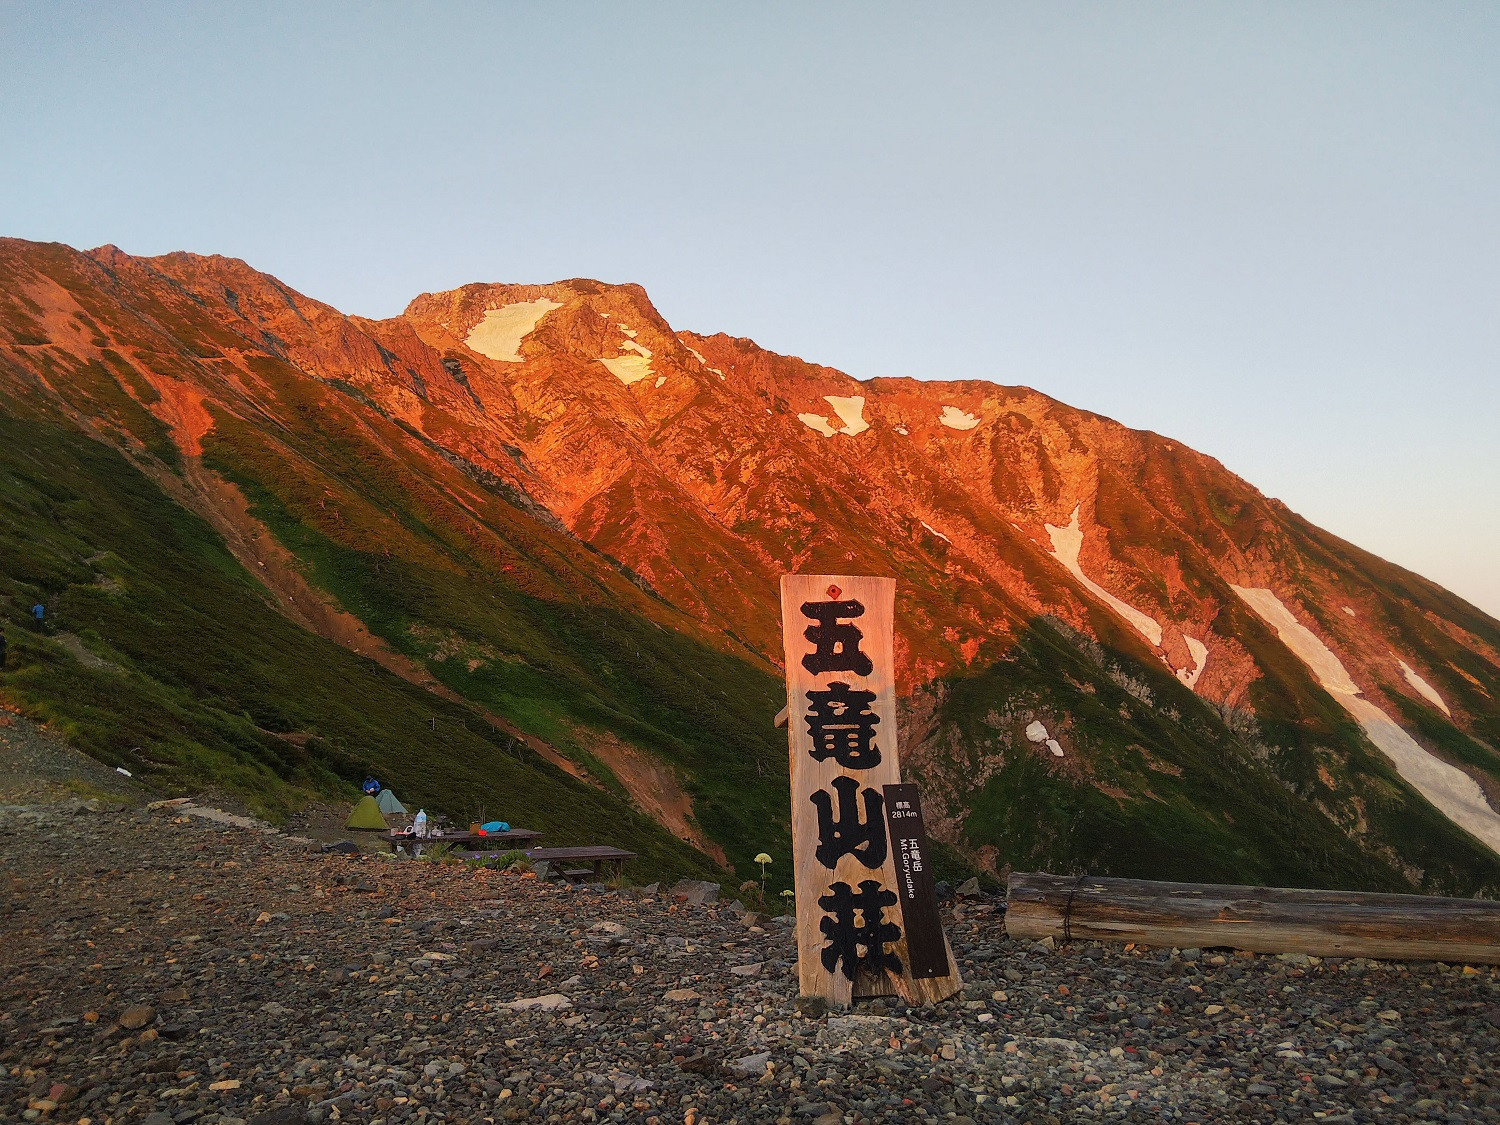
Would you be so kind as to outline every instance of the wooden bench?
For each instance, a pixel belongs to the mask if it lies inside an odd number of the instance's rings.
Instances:
[[[407,851],[414,855],[418,846],[450,847],[467,858],[473,858],[517,850],[526,850],[542,837],[542,832],[526,829],[512,829],[502,832],[491,832],[483,835],[466,832],[455,832],[442,835],[421,837],[403,832],[391,832],[388,838],[393,852]]]
[[[600,878],[604,864],[611,864],[615,880],[622,878],[624,862],[637,857],[635,853],[611,846],[580,846],[576,847],[534,848],[528,853],[533,863],[546,863],[550,866],[561,867],[563,876],[572,882],[589,875],[597,882]]]

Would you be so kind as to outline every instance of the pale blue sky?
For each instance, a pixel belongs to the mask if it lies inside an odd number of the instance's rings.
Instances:
[[[1068,402],[1190,442],[1326,528],[1427,575],[1500,616],[1500,4],[1429,3],[893,5],[383,5],[378,4],[0,4],[0,233],[88,246],[110,241],[141,255],[180,249],[235,255],[350,313],[393,315],[415,294],[482,280],[538,282],[576,276],[642,283],[674,326],[733,333],[861,376],[982,377],[1031,385]]]

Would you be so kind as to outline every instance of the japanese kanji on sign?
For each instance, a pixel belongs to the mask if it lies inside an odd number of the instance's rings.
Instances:
[[[954,994],[961,986],[957,966],[938,921],[915,787],[901,784],[897,744],[893,643],[894,579],[857,576],[787,575],[782,578],[781,592],[788,695],[788,720],[800,986],[802,995],[819,995],[835,1006],[848,1006],[854,997],[899,995],[909,1003],[932,1003]]]

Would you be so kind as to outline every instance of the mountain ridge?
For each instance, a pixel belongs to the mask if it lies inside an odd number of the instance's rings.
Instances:
[[[1435,863],[1405,853],[1459,854],[1471,887],[1491,884],[1494,853],[1438,827],[1430,847],[1402,843],[1396,825],[1426,806],[1340,699],[1376,708],[1424,755],[1447,764],[1496,801],[1500,771],[1500,624],[1438,586],[1328,534],[1183,443],[1062,404],[1038,391],[975,380],[938,383],[886,377],[863,380],[734,338],[674,330],[641,288],[576,279],[542,285],[472,285],[415,298],[397,318],[349,318],[234,259],[177,254],[139,260],[108,246],[85,253],[6,240],[0,247],[6,281],[4,377],[41,384],[77,425],[132,415],[122,440],[162,463],[200,457],[207,472],[237,488],[319,588],[389,646],[483,707],[411,628],[432,629],[411,606],[382,621],[389,577],[371,576],[373,547],[454,575],[500,572],[536,593],[611,605],[754,666],[753,677],[777,676],[776,580],[784,570],[890,573],[899,579],[898,646],[907,760],[944,799],[937,817],[956,851],[995,870],[1027,853],[1011,829],[979,828],[997,799],[989,767],[1073,800],[1086,788],[1148,820],[1151,767],[1119,756],[1142,739],[1145,714],[1205,706],[1226,754],[1241,756],[1360,847],[1386,848],[1433,886]],[[1027,741],[1020,715],[998,726],[953,710],[965,690],[1016,665],[1018,651],[1057,645],[1105,653],[1073,680],[1099,693],[1113,668],[1128,685],[1129,739],[1055,738],[1062,758]],[[1320,643],[1358,693],[1330,692],[1239,589],[1265,592]],[[1065,732],[1091,694],[1055,678],[1032,709]],[[443,625],[495,646],[456,603]],[[978,746],[990,746],[968,780],[954,763]],[[1371,804],[1389,806],[1392,827],[1371,829]],[[1141,676],[1155,667],[1177,687],[1150,687]],[[667,753],[689,790],[702,779]],[[1067,848],[1038,858],[1076,863]],[[1221,830],[1228,808],[1207,810]]]

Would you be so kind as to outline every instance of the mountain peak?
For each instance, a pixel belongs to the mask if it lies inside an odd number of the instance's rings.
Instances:
[[[641,287],[575,279],[536,285],[478,283],[416,297],[397,318],[349,318],[234,259],[177,254],[152,259],[10,242],[0,245],[0,395],[41,403],[135,458],[221,467],[229,476],[168,485],[216,506],[241,482],[295,550],[387,639],[453,688],[481,692],[488,706],[528,713],[510,678],[498,652],[554,618],[556,605],[651,626],[589,667],[621,693],[654,660],[648,638],[661,629],[769,678],[780,663],[779,576],[792,572],[886,574],[899,580],[898,683],[906,698],[908,761],[931,791],[940,838],[983,862],[1029,862],[994,794],[1011,787],[1048,797],[1031,811],[1042,821],[1069,807],[1095,826],[1120,816],[1168,853],[1157,815],[1216,855],[1224,839],[1250,840],[1230,807],[1193,811],[1236,790],[1193,788],[1226,768],[1250,787],[1269,785],[1349,847],[1427,871],[1488,870],[1500,780],[1500,624],[1438,588],[1316,528],[1200,452],[1023,388],[978,381],[864,380],[724,334],[704,335],[670,326]],[[553,733],[591,724],[662,747],[685,746],[692,720],[613,693],[610,718],[583,689],[544,722]],[[686,673],[653,689],[701,712],[738,704]],[[502,628],[483,612],[493,587],[528,601]],[[1064,754],[1037,753],[1023,731],[1041,721]],[[1070,863],[1098,858],[1059,820]],[[479,662],[461,677],[445,653]],[[546,665],[544,653],[528,648],[527,669]]]

